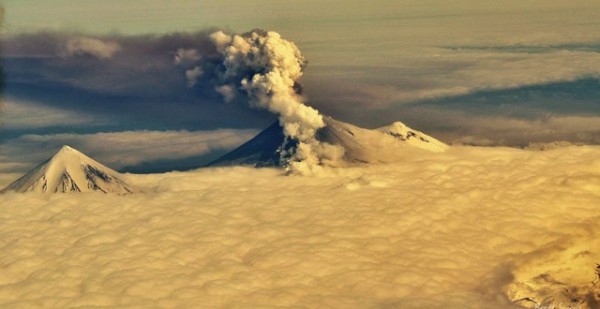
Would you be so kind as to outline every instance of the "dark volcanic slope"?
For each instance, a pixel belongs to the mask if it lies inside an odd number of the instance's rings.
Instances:
[[[277,166],[281,165],[280,159],[279,148],[284,143],[284,137],[282,128],[279,124],[279,122],[276,122],[244,144],[223,156],[207,164],[206,166],[221,166],[244,165],[267,166]]]

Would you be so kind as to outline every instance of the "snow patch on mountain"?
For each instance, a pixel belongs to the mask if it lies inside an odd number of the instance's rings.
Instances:
[[[387,126],[382,127],[377,129],[402,141],[409,145],[426,150],[434,152],[442,152],[447,150],[449,146],[438,140],[419,131],[412,129],[401,122],[397,121]]]

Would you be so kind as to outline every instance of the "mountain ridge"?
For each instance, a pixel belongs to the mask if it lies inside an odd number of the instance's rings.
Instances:
[[[419,131],[412,129],[400,122],[395,122],[387,126],[375,129],[366,129],[328,117],[324,117],[325,126],[317,131],[316,136],[319,141],[341,146],[344,150],[344,161],[351,163],[365,163],[388,162],[402,157],[405,153],[417,150],[435,152],[443,152],[451,147],[442,142]],[[217,159],[205,165],[206,167],[217,166],[252,165],[256,167],[275,166],[283,166],[287,162],[281,155],[285,139],[282,128],[279,123],[275,122],[252,139]],[[288,141],[283,150],[287,150],[295,146],[293,141]]]

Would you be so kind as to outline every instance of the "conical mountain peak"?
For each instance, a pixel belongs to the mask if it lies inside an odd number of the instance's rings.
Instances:
[[[54,163],[61,161],[67,165],[72,165],[76,163],[79,163],[83,161],[90,162],[95,162],[96,164],[100,164],[78,150],[67,145],[63,145],[61,149],[54,154],[49,160]]]
[[[68,145],[63,145],[59,151],[56,153],[63,153],[70,152],[75,151],[73,152],[78,152],[77,150],[73,148]]]
[[[72,147],[65,145],[53,156],[33,169],[28,173],[2,190],[2,192],[9,191],[46,193],[71,192],[87,192],[98,191],[106,193],[126,194],[134,191],[121,178],[123,177],[117,172],[90,158]]]

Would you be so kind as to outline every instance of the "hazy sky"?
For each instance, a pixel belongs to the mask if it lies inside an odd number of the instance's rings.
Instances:
[[[378,127],[398,120],[447,142],[521,146],[534,142],[566,141],[593,144],[600,142],[600,2],[594,1],[368,1],[143,1],[118,1],[56,0],[38,1],[4,0],[6,15],[3,33],[3,62],[6,84],[1,115],[0,148],[16,157],[32,148],[43,149],[39,155],[48,155],[58,148],[56,134],[126,134],[140,130],[205,135],[206,129],[261,129],[274,120],[274,116],[239,105],[225,104],[215,97],[200,97],[185,86],[185,74],[171,67],[177,43],[199,44],[198,31],[217,28],[237,32],[260,28],[280,32],[283,37],[296,43],[308,61],[303,81],[308,103],[328,115],[366,127]],[[106,53],[114,42],[120,46],[108,57],[93,59],[89,57],[65,57],[64,46],[68,40],[86,38]],[[174,32],[185,32],[178,39],[164,36]],[[35,163],[28,158],[19,163],[24,166]]]

